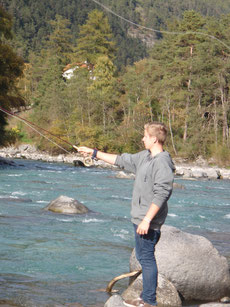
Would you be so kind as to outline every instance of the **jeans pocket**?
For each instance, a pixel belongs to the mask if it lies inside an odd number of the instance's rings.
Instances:
[[[143,239],[151,241],[155,243],[155,244],[159,241],[161,233],[161,231],[159,230],[149,229],[148,233],[144,235],[142,235]]]

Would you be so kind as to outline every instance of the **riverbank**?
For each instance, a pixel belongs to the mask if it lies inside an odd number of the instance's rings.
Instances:
[[[84,158],[77,153],[67,154],[51,155],[45,152],[39,151],[35,146],[27,144],[23,144],[15,148],[14,146],[0,148],[0,158],[7,159],[24,159],[41,161],[48,162],[52,162],[73,164],[77,165],[78,160],[84,164]],[[208,162],[201,158],[199,158],[194,162],[189,162],[189,163],[182,159],[176,158],[174,161],[176,168],[176,175],[184,179],[200,179],[204,178],[209,179],[225,179],[230,180],[230,169],[219,167],[215,165],[211,167]],[[97,167],[108,168],[117,168],[99,160],[93,160],[93,166]],[[2,164],[8,162],[3,160],[2,160]]]

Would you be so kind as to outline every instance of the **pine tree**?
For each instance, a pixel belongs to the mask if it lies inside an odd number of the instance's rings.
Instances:
[[[111,29],[108,22],[108,18],[104,17],[103,13],[98,10],[93,10],[95,11],[90,12],[87,19],[86,23],[82,26],[80,30],[79,37],[77,40],[77,48],[76,59],[82,61],[86,61],[91,64],[96,64],[98,58],[102,56],[107,56],[109,59],[113,60],[115,56],[115,52],[116,50]]]
[[[53,30],[49,37],[48,44],[48,48],[51,54],[53,55],[55,54],[58,59],[58,63],[59,62],[65,66],[66,65],[71,62],[71,58],[73,53],[73,49],[74,49],[72,42],[72,36],[70,30],[70,21],[66,19],[59,15],[56,15],[56,16],[55,20],[51,21],[50,22],[51,25]]]
[[[90,93],[94,98],[97,103],[95,106],[95,116],[97,113],[97,121],[100,125],[101,117],[102,113],[102,119],[103,133],[105,136],[107,128],[107,123],[112,120],[109,117],[109,111],[112,107],[112,103],[114,98],[114,85],[115,81],[114,74],[115,69],[113,64],[111,60],[106,56],[98,57],[94,70],[93,75],[93,80],[92,84],[89,88]]]

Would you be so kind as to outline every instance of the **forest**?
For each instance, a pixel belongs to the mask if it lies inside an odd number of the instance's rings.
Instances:
[[[132,0],[100,1],[105,7],[100,6],[94,1],[78,1],[66,0],[52,1],[0,0],[0,106],[8,110],[20,110],[22,115],[35,124],[74,144],[82,144],[99,148],[101,150],[121,153],[126,151],[135,152],[143,148],[141,141],[144,124],[149,121],[162,121],[168,126],[168,137],[166,149],[175,157],[182,157],[193,160],[200,156],[207,159],[212,158],[215,163],[226,165],[230,162],[230,143],[229,136],[230,114],[230,98],[229,94],[230,74],[230,1],[190,1],[174,0],[166,1],[154,0],[136,1]],[[56,154],[61,150],[21,123],[16,121],[7,126],[7,117],[0,112],[0,144],[5,145],[17,142],[33,142],[41,149]],[[64,76],[70,67],[73,71],[71,79]],[[111,13],[110,10],[121,16],[123,19]],[[69,149],[67,144],[60,144]]]

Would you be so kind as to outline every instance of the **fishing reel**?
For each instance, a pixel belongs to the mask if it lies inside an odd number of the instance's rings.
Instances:
[[[86,167],[89,167],[93,165],[94,163],[92,158],[90,157],[85,157],[87,158],[83,158],[83,162]]]
[[[83,166],[90,167],[95,164],[94,163],[94,162],[92,158],[90,157],[84,157],[83,160],[82,164],[84,164],[80,166]],[[78,147],[74,145],[73,144],[73,148],[78,151]]]

